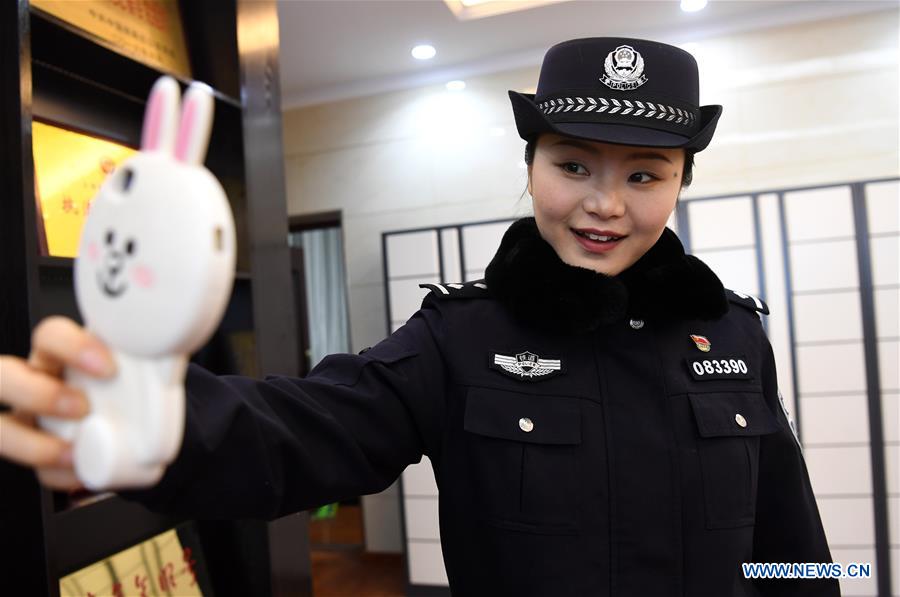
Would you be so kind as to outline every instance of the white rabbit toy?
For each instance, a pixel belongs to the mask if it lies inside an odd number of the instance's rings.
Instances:
[[[78,421],[42,417],[40,425],[74,444],[74,467],[79,480],[92,491],[155,485],[180,449],[184,429],[185,407],[184,383],[189,354],[201,347],[217,327],[231,294],[236,255],[234,222],[226,196],[218,180],[203,166],[213,118],[213,99],[209,87],[195,82],[186,91],[181,109],[179,85],[170,77],[161,77],[152,88],[144,117],[141,151],[123,163],[101,186],[84,224],[74,271],[76,297],[86,328],[110,347],[118,369],[114,378],[99,380],[70,368],[65,371],[66,383],[84,390],[90,402],[90,414]]]

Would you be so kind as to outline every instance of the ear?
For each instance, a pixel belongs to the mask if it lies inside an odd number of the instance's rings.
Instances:
[[[151,90],[145,111],[142,133],[141,150],[148,151],[172,152],[175,140],[176,124],[179,113],[180,91],[178,84],[172,77],[165,76],[158,79]]]
[[[527,180],[528,178],[527,186],[527,190],[529,195],[533,197],[532,188],[532,166],[530,163],[527,167]]]
[[[189,87],[184,96],[182,113],[176,141],[174,154],[176,160],[189,164],[202,164],[206,155],[212,124],[214,108],[214,102],[211,87],[195,81]]]

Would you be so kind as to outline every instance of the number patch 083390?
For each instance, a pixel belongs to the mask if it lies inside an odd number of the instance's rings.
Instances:
[[[736,379],[752,379],[752,375],[749,369],[746,358],[743,356],[738,357],[706,358],[686,358],[686,362],[690,373],[695,380]]]

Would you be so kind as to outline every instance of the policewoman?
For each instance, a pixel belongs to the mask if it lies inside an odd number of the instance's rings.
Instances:
[[[691,174],[693,154],[708,146],[722,107],[699,105],[697,62],[677,47],[637,39],[597,38],[567,41],[547,51],[535,95],[509,92],[519,133],[525,141],[534,216],[511,224],[482,281],[431,285],[419,311],[387,339],[357,355],[330,355],[304,379],[274,376],[262,380],[214,375],[192,364],[187,376],[187,422],[182,452],[155,488],[119,493],[157,510],[194,517],[276,517],[349,497],[383,491],[409,465],[429,456],[439,490],[440,533],[446,569],[453,595],[671,597],[838,596],[837,580],[745,580],[742,562],[831,562],[830,555],[800,447],[779,397],[773,353],[760,322],[768,310],[760,300],[726,290],[709,267],[688,254],[665,224]],[[47,324],[36,336],[36,350],[69,359]],[[45,465],[42,482],[64,481]],[[57,322],[57,337],[81,334]]]

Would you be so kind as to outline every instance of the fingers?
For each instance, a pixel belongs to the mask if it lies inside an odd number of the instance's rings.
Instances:
[[[37,468],[36,473],[41,484],[50,489],[61,491],[72,491],[84,489],[84,485],[77,478],[71,460],[71,445],[52,436],[34,431],[27,422],[22,422],[19,418],[30,419],[28,415],[23,416],[19,412],[7,415],[0,415],[0,456],[24,465],[30,465],[34,458],[52,463],[52,465]],[[29,432],[42,436],[38,438],[30,437],[24,444],[20,439],[29,436]],[[26,444],[33,441],[31,448]],[[24,453],[30,449],[30,454]]]
[[[89,409],[89,403],[83,392],[65,384],[61,380],[31,368],[21,358],[3,355],[0,359],[0,401],[9,404],[15,409],[26,413],[67,418],[79,418],[85,416]]]
[[[0,419],[0,457],[4,458],[29,467],[72,468],[72,445],[55,436],[40,431],[25,424],[8,414],[1,414]]]
[[[43,319],[33,331],[31,353],[27,360],[12,355],[0,355],[0,402],[11,406],[13,411],[0,413],[0,457],[28,467],[35,468],[41,483],[53,489],[66,490],[83,488],[73,470],[71,443],[35,427],[35,416],[48,416],[64,418],[81,418],[89,411],[89,402],[83,392],[66,384],[60,377],[67,366],[97,377],[110,377],[117,371],[112,355],[102,342],[68,318],[55,316]]]
[[[109,351],[100,340],[94,337],[75,322],[62,316],[52,316],[44,319],[35,328],[32,335],[32,351],[28,361],[31,367],[55,376],[60,374],[64,365],[74,366],[90,374],[101,377],[109,377],[115,373],[115,364]]]
[[[54,468],[48,467],[37,469],[36,471],[38,479],[43,486],[60,491],[71,491],[84,489],[84,485],[77,478],[72,468]]]

